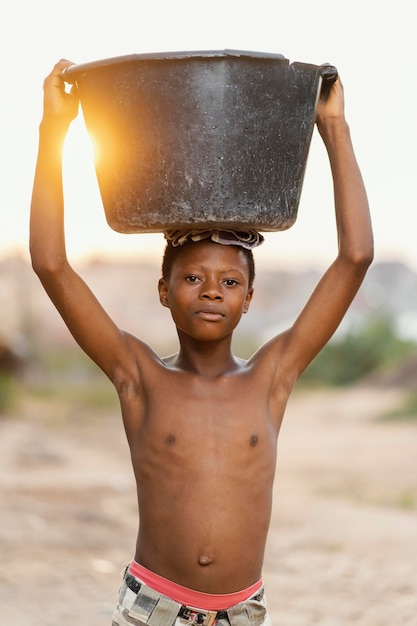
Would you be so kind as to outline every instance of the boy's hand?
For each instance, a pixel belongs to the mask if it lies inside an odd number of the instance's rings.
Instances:
[[[328,87],[325,85],[320,94],[320,95],[316,110],[316,122],[319,130],[325,126],[328,122],[339,120],[344,120],[344,95],[343,86],[339,77]]]
[[[68,94],[66,91],[64,79],[62,75],[63,70],[74,64],[67,60],[61,59],[46,78],[44,82],[44,101],[43,122],[59,122],[63,127],[68,127],[72,120],[77,116],[79,105],[79,100],[76,90],[73,86]]]

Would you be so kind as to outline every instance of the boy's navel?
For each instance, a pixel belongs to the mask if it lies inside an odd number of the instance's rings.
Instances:
[[[259,439],[257,434],[253,434],[250,439],[250,445],[253,447],[257,445]]]
[[[173,434],[170,434],[166,437],[166,441],[167,445],[171,446],[175,444],[176,442],[176,438]]]
[[[212,558],[206,555],[202,555],[198,557],[198,562],[201,566],[205,566],[210,564],[213,560]]]

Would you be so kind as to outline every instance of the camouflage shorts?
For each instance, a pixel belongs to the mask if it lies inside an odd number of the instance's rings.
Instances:
[[[145,624],[152,626],[217,626],[259,626],[272,626],[268,612],[263,587],[254,596],[221,612],[209,611],[199,608],[183,606],[179,603],[157,592],[126,571],[119,592],[118,603],[113,614],[112,626],[141,626]]]

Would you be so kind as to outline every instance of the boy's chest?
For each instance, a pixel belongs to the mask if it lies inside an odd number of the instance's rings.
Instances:
[[[268,393],[265,385],[254,377],[239,375],[226,376],[211,380],[206,380],[191,376],[180,376],[168,376],[161,378],[160,382],[148,395],[148,406],[150,411],[167,415],[171,414],[177,417],[181,414],[196,415],[203,412],[207,417],[215,418],[219,413],[242,416],[260,409],[264,411],[268,404]]]
[[[204,442],[205,446],[213,445],[220,446],[222,441],[226,445],[241,443],[255,448],[263,441],[274,437],[274,429],[269,410],[269,405],[266,391],[244,376],[214,381],[201,381],[190,378],[182,377],[161,386],[160,390],[148,395],[146,415],[144,426],[160,443],[173,444],[180,439],[185,445],[195,445],[196,441]]]

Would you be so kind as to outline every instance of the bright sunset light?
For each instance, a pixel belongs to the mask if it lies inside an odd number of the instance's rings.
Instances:
[[[86,128],[82,113],[80,110],[78,117],[72,124],[66,139],[65,150],[64,154],[65,162],[67,168],[74,167],[77,171],[80,166],[80,161],[85,166],[90,167],[99,157],[97,143]]]

